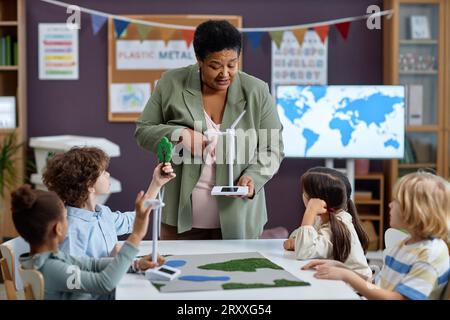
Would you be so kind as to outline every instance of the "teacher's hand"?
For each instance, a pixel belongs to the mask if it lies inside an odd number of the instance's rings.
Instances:
[[[242,175],[237,183],[237,186],[248,186],[248,189],[249,191],[247,195],[240,197],[243,198],[252,198],[254,195],[254,183],[253,179],[249,176],[243,175],[243,177]]]
[[[190,151],[190,153],[196,156],[202,156],[204,148],[206,147],[208,143],[208,139],[201,133],[193,130],[189,128],[187,128],[182,131],[181,136],[181,142],[186,149]]]

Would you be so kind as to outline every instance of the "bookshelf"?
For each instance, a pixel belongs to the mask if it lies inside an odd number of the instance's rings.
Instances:
[[[447,65],[444,83],[445,90],[444,101],[444,119],[446,119],[444,126],[444,141],[443,145],[444,149],[444,175],[450,182],[450,64]],[[445,41],[446,46],[445,49],[445,61],[448,63],[450,62],[450,33],[447,31],[450,30],[450,2],[447,2],[445,17],[446,40]]]
[[[450,0],[384,0],[384,10],[393,9],[394,13],[391,19],[383,20],[384,54],[384,84],[405,84],[407,104],[405,147],[405,155],[403,159],[389,161],[388,170],[386,170],[388,199],[391,198],[391,191],[398,178],[404,175],[421,169],[425,169],[446,177],[450,177],[450,156],[449,152],[450,140],[449,128],[450,126],[449,113],[450,95],[448,91],[450,75],[450,41],[448,32],[450,20]],[[416,24],[416,17],[420,17],[427,23],[421,24]],[[421,37],[417,30],[427,30]]]
[[[369,243],[369,251],[383,249],[384,229],[384,173],[371,173],[366,175],[357,175],[355,178],[355,187],[354,200],[359,216],[364,228],[369,235],[375,233],[378,239]]]
[[[26,35],[26,27],[25,4],[25,0],[0,0],[0,97],[15,97],[15,116],[16,128],[0,128],[0,143],[10,134],[14,132],[17,138],[17,142],[20,143],[26,140]],[[0,199],[1,203],[0,222],[0,241],[17,236],[11,217],[9,192],[5,190],[4,199]],[[23,147],[20,152],[16,157],[15,164],[17,172],[17,184],[19,185],[24,180],[25,172],[25,151]],[[16,48],[16,52],[14,49],[14,43],[17,43]],[[6,50],[8,53],[6,57]]]

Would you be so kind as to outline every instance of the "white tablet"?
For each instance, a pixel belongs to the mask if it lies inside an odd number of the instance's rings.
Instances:
[[[170,281],[176,278],[181,272],[181,270],[165,265],[152,269],[149,269],[145,271],[145,276],[148,280],[159,281]]]
[[[248,194],[248,187],[246,186],[214,186],[211,192],[211,195],[227,195],[244,196]]]

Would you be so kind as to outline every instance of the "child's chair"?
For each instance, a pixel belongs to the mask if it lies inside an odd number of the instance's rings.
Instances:
[[[393,228],[388,228],[385,233],[384,237],[385,243],[386,248],[389,248],[395,245],[399,242],[405,239],[408,235],[407,233]]]
[[[5,287],[7,291],[7,298],[11,300],[16,300],[17,296],[16,294],[18,290],[19,291],[23,290],[22,280],[20,276],[18,270],[19,264],[19,256],[30,251],[29,245],[24,239],[20,237],[16,237],[0,245],[0,251],[4,261],[2,261],[1,266],[3,277],[5,280]],[[11,292],[14,291],[14,294]]]
[[[0,266],[4,282],[4,286],[6,291],[6,295],[8,300],[17,300],[17,296],[15,287],[14,282],[11,275],[5,258],[3,257],[1,258],[0,259]]]
[[[44,300],[44,279],[42,275],[39,271],[32,269],[23,269],[20,265],[19,269],[20,275],[23,281],[24,292],[26,300]]]

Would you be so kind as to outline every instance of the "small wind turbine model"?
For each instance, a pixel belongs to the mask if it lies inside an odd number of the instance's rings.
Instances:
[[[236,150],[235,149],[235,141],[236,133],[235,128],[246,112],[246,110],[244,110],[228,129],[224,132],[207,132],[206,135],[209,138],[208,136],[221,135],[227,137],[227,151],[228,173],[228,179],[229,183],[228,186],[214,186],[211,192],[211,195],[229,195],[242,196],[248,194],[248,186],[234,186],[233,169],[233,162],[234,164]]]
[[[160,234],[161,221],[162,209],[165,205],[163,201],[164,197],[164,187],[162,187],[158,194],[158,199],[152,199],[146,200],[145,205],[147,206],[154,205],[152,223],[152,261],[157,263],[158,251],[158,242]],[[145,277],[150,280],[163,281],[169,281],[177,277],[181,272],[180,270],[169,266],[164,265],[152,269],[148,269],[145,273]],[[169,140],[164,136],[160,141],[157,150],[157,155],[160,163],[165,163],[171,161],[173,147]],[[167,173],[162,172],[163,175]]]

